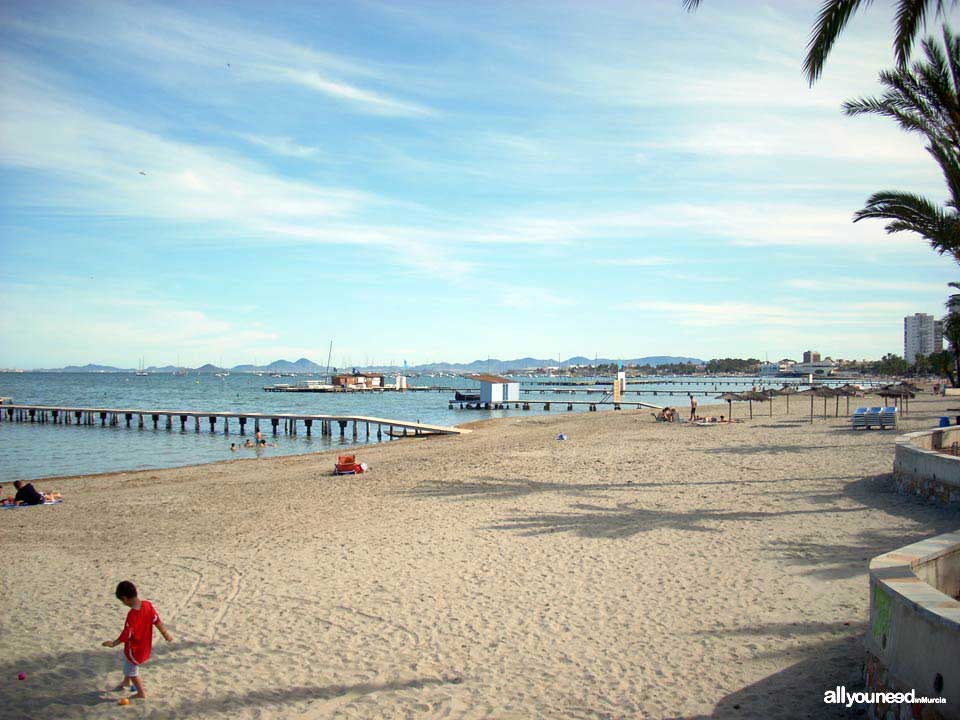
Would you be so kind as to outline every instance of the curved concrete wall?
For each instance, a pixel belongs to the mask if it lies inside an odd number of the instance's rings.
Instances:
[[[949,448],[954,443],[960,443],[960,426],[952,426],[945,428],[916,432],[898,437],[896,443],[894,470],[898,491],[931,499],[947,504],[960,506],[960,458],[939,452],[940,448]]]
[[[902,704],[898,706],[875,704],[868,709],[872,718],[908,718],[917,717],[960,720],[960,599],[960,531],[929,539],[877,557],[870,564],[870,627],[866,638],[868,691],[885,692],[907,692],[914,689],[917,697],[944,697],[946,704]]]

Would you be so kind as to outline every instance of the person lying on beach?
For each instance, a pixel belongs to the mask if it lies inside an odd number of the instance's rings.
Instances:
[[[35,489],[31,483],[26,483],[19,480],[14,482],[14,487],[18,490],[14,498],[14,503],[18,505],[39,505],[44,503],[44,496]]]

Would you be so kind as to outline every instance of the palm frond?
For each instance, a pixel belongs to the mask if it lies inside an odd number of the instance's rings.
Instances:
[[[886,233],[913,232],[922,236],[940,254],[949,254],[960,263],[960,218],[955,211],[948,213],[933,202],[919,195],[892,191],[877,192],[869,198],[864,208],[854,214],[854,223],[866,219],[883,219],[891,221],[885,226]]]
[[[895,24],[896,30],[894,43],[895,57],[899,67],[905,68],[907,64],[915,37],[925,22],[926,13],[928,8],[928,0],[900,0],[895,17]],[[943,0],[937,0],[936,4],[938,15]]]
[[[693,12],[698,9],[701,3],[701,0],[682,0],[682,7],[688,12]]]
[[[826,0],[821,7],[810,38],[807,45],[807,54],[802,67],[811,86],[821,74],[827,57],[835,42],[852,16],[860,7],[870,5],[873,0]]]

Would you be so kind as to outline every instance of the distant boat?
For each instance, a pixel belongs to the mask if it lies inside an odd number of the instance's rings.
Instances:
[[[150,374],[144,370],[143,359],[141,357],[138,371],[134,374],[137,376],[147,376]]]

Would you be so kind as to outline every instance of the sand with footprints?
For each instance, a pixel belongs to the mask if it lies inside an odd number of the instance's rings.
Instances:
[[[806,422],[809,404],[796,397],[787,416],[784,398],[740,424],[702,428],[654,423],[648,412],[629,411],[529,417],[477,423],[469,436],[397,441],[359,449],[371,472],[359,477],[331,477],[333,453],[37,482],[67,496],[60,505],[0,514],[0,670],[0,717],[295,718],[747,718],[846,717],[846,711],[822,705],[824,689],[858,683],[868,602],[866,569],[869,557],[960,525],[960,514],[890,492],[894,432],[852,432],[845,417]],[[120,632],[125,610],[111,593],[120,579],[132,579],[155,604],[176,640],[168,645],[159,637],[143,674],[149,699],[117,708],[120,652],[99,647]],[[900,431],[933,425],[951,401],[926,395],[914,400]]]

